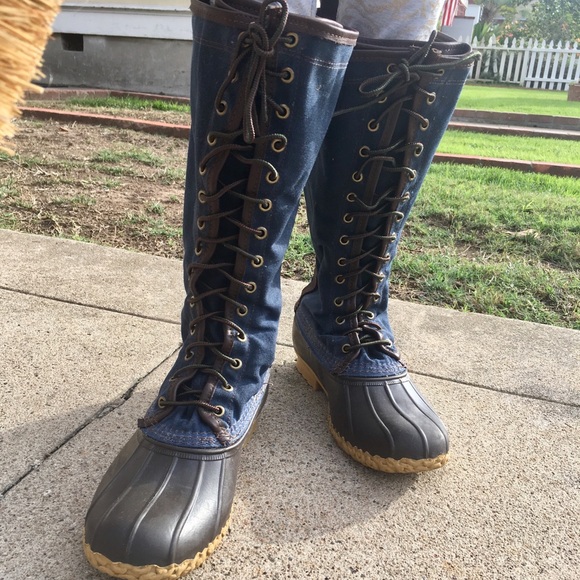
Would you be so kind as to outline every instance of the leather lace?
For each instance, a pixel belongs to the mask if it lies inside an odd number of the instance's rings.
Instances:
[[[344,222],[349,223],[359,219],[381,224],[364,231],[342,236],[341,243],[346,246],[354,241],[361,241],[362,253],[341,259],[340,265],[346,267],[345,273],[338,276],[337,281],[341,283],[354,279],[354,290],[335,299],[337,307],[354,299],[355,308],[337,318],[337,322],[341,324],[350,320],[354,322],[345,334],[350,340],[343,347],[343,351],[350,354],[349,360],[355,359],[362,348],[376,347],[399,361],[398,355],[391,340],[384,338],[379,324],[372,322],[375,313],[370,309],[372,304],[380,299],[378,287],[385,277],[380,271],[392,258],[386,251],[389,244],[397,239],[390,229],[405,216],[398,208],[399,204],[410,199],[409,192],[396,195],[400,179],[393,179],[393,184],[374,198],[372,203],[367,203],[354,193],[348,194],[355,209],[344,215]],[[444,75],[447,69],[463,65],[474,60],[478,55],[472,52],[449,63],[424,63],[436,38],[435,31],[428,41],[411,56],[387,67],[387,73],[367,79],[359,85],[359,92],[368,99],[365,103],[335,112],[335,117],[380,104],[386,105],[379,115],[369,122],[369,130],[374,132],[393,114],[405,114],[410,118],[416,119],[423,130],[428,128],[429,120],[410,107],[418,93],[423,94],[429,104],[435,101],[436,95],[417,85],[427,75],[435,77]],[[404,177],[409,183],[417,178],[417,172],[400,161],[409,153],[420,156],[424,146],[419,142],[407,142],[403,139],[386,147],[374,149],[363,147],[359,153],[364,160],[353,176],[355,182],[364,181],[366,172],[380,164],[381,174],[388,173]],[[363,283],[363,275],[368,280]],[[365,245],[364,240],[372,241]]]
[[[262,240],[267,234],[265,228],[254,228],[244,222],[242,218],[246,204],[252,204],[262,211],[269,211],[272,207],[271,200],[247,192],[247,180],[252,166],[260,166],[265,172],[267,181],[274,183],[280,178],[276,166],[256,156],[257,146],[276,143],[281,150],[288,142],[283,134],[265,132],[271,112],[283,113],[284,109],[268,95],[268,83],[284,74],[269,69],[268,64],[283,33],[288,17],[288,6],[284,0],[273,0],[262,4],[258,20],[252,23],[239,35],[228,73],[217,93],[214,105],[219,116],[227,114],[226,92],[233,85],[239,83],[244,105],[241,117],[241,127],[233,131],[210,131],[206,136],[211,150],[199,161],[199,173],[204,175],[217,169],[220,173],[216,188],[198,191],[199,204],[212,204],[220,210],[198,217],[195,253],[201,258],[189,265],[190,306],[196,312],[190,323],[190,335],[184,344],[186,364],[172,376],[167,396],[158,398],[158,407],[170,409],[144,421],[148,426],[156,423],[175,406],[194,406],[218,414],[223,410],[202,397],[202,390],[191,387],[192,378],[199,372],[212,376],[227,390],[233,390],[221,368],[227,363],[234,369],[241,367],[242,362],[231,356],[224,347],[226,335],[230,333],[243,342],[247,339],[243,328],[227,315],[226,305],[232,305],[241,317],[249,312],[240,295],[255,292],[256,284],[239,279],[234,272],[237,255],[241,256],[255,267],[260,267],[263,261],[262,257],[251,253],[239,245],[240,236],[244,231]],[[225,182],[220,178],[226,173],[221,171],[232,159],[238,168],[235,181]],[[223,336],[216,336],[215,325],[222,328]],[[206,230],[217,231],[217,235],[204,234]],[[207,329],[211,322],[213,329],[209,337]]]

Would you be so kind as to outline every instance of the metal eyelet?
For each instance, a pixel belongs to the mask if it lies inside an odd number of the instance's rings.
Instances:
[[[343,222],[348,224],[353,222],[353,216],[349,214],[345,214],[343,217]]]
[[[337,260],[337,265],[342,267],[346,266],[347,263],[345,258],[343,257],[342,257]]]
[[[248,338],[246,334],[242,332],[243,333],[238,333],[237,338],[240,342],[247,342]]]
[[[345,318],[343,317],[336,317],[335,320],[336,324],[341,325],[345,323]]]
[[[236,369],[237,369],[241,368],[243,363],[242,363],[241,359],[237,358],[234,358],[230,363],[231,368]]]
[[[217,139],[214,135],[213,138],[209,133],[207,137],[207,143],[211,146],[213,146],[217,143]]]
[[[339,298],[335,298],[334,301],[333,300],[335,306],[339,307],[343,306],[344,302],[343,300]]]
[[[379,127],[379,123],[374,119],[371,119],[368,124],[367,127],[369,131],[374,132],[378,131]]]
[[[395,216],[395,220],[397,223],[403,220],[404,218],[404,214],[401,212],[396,212]]]
[[[274,152],[279,153],[285,150],[286,146],[286,142],[283,140],[279,138],[272,140],[271,147]]]
[[[222,100],[216,107],[216,111],[218,115],[222,116],[226,114],[228,107],[228,103],[224,100]]]
[[[380,104],[385,104],[388,100],[388,95],[387,95],[378,100],[379,105]]]
[[[426,99],[426,103],[427,105],[431,105],[435,102],[436,98],[436,93],[432,92],[434,93],[429,93]]]
[[[419,127],[421,131],[426,131],[429,127],[430,123],[428,119],[422,119],[424,120],[420,123],[420,127]]]
[[[257,288],[257,287],[256,283],[252,282],[249,282],[245,287],[245,291],[250,294],[255,292]]]
[[[279,173],[270,171],[266,176],[266,182],[272,185],[278,182],[280,178]]]
[[[352,180],[357,183],[358,183],[362,182],[364,177],[362,173],[357,171],[355,171],[352,176]]]
[[[349,344],[344,344],[341,349],[343,353],[347,353],[350,352],[351,348]]]
[[[257,268],[261,267],[264,263],[264,261],[263,257],[258,255],[253,258],[251,263],[253,267]]]
[[[417,171],[413,170],[412,170],[407,174],[408,180],[409,181],[413,181],[416,179],[417,175]]]
[[[205,199],[205,196],[207,196],[207,192],[204,190],[199,190],[198,193],[198,200],[201,204],[205,204],[207,201],[207,199]]]
[[[222,385],[223,390],[230,392],[234,390],[234,388],[231,384],[227,383],[224,385]]]
[[[260,200],[259,206],[260,210],[266,212],[270,211],[272,208],[272,201],[266,198],[261,201]]]
[[[276,116],[280,119],[287,119],[290,115],[290,108],[285,104],[281,104],[283,105],[280,105],[282,112],[281,112],[277,110],[276,112]]]
[[[166,404],[166,398],[162,396],[158,398],[157,402],[157,406],[162,409],[166,407],[165,402]]]
[[[204,218],[198,218],[197,222],[197,226],[199,230],[203,230],[205,227],[205,221],[202,219]]]
[[[418,143],[415,148],[414,152],[414,156],[417,157],[418,157],[423,153],[424,147],[422,143]]]
[[[243,306],[237,308],[237,314],[241,317],[243,317],[247,315],[249,311],[248,307],[244,305],[241,305]]]
[[[239,78],[239,73],[237,70],[233,77],[231,81],[231,83],[234,83],[238,82]],[[244,34],[243,32],[242,34]]]
[[[368,146],[364,146],[359,149],[359,156],[364,158],[369,157],[370,149]]]
[[[394,68],[396,68],[396,64],[395,63],[392,63],[388,64],[386,71],[388,74],[392,74],[395,72]]]
[[[268,235],[268,230],[264,227],[260,227],[256,229],[259,231],[254,234],[256,238],[256,239],[261,240],[266,239]]]
[[[225,410],[223,406],[217,406],[216,409],[217,409],[214,413],[216,417],[221,417],[225,414]]]
[[[344,276],[342,275],[337,275],[335,278],[335,282],[338,284],[344,284],[345,280],[346,280]]]
[[[199,173],[202,177],[207,171],[207,167],[204,167],[200,166],[199,169]]]
[[[286,40],[284,41],[284,45],[289,48],[293,48],[297,45],[299,41],[299,35],[295,33],[291,32],[286,34]]]
[[[440,69],[435,73],[437,77],[438,76],[443,76],[445,74],[445,70],[444,69]]]
[[[190,351],[186,351],[184,358],[185,361],[191,360],[193,357],[193,353]]]
[[[289,67],[285,67],[282,71],[283,75],[281,78],[282,82],[289,84],[293,82],[295,75],[293,69]]]
[[[201,245],[202,244],[198,242],[198,243],[196,246],[194,251],[197,256],[201,255],[201,254],[203,250]]]
[[[351,192],[347,194],[346,199],[349,202],[354,202],[356,199],[356,194],[352,192]]]
[[[339,238],[339,243],[344,246],[348,245],[350,241],[348,237],[349,236],[343,235]]]

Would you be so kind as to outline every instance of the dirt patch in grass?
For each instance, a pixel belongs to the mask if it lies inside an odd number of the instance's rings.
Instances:
[[[15,157],[0,156],[0,226],[38,234],[66,237],[177,258],[182,255],[181,227],[187,144],[185,140],[107,127],[20,120],[18,133],[12,144],[16,151]]]

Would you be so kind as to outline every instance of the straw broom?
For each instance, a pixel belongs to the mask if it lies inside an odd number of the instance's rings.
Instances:
[[[12,121],[20,115],[17,105],[22,103],[25,91],[43,92],[41,88],[30,81],[41,77],[40,68],[46,43],[51,33],[51,27],[63,0],[0,0],[0,151],[13,153],[4,140],[13,136],[15,131]]]

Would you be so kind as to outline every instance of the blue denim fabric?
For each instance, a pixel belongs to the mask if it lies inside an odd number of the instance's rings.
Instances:
[[[213,149],[207,138],[210,132],[231,132],[243,127],[244,93],[249,72],[246,60],[238,68],[238,75],[226,87],[223,98],[227,105],[227,114],[219,115],[214,101],[236,55],[237,38],[256,21],[260,4],[236,1],[234,11],[194,1],[193,6],[193,44],[191,100],[192,122],[188,161],[184,210],[184,267],[187,296],[182,314],[183,347],[159,394],[164,397],[172,397],[171,377],[188,366],[185,353],[192,350],[194,359],[214,367],[234,389],[227,391],[213,375],[200,372],[177,390],[190,389],[202,391],[211,405],[224,407],[225,412],[219,421],[220,438],[204,418],[204,410],[192,405],[174,407],[167,416],[159,415],[158,398],[151,406],[141,427],[146,436],[161,442],[193,448],[215,448],[235,443],[249,428],[266,394],[270,367],[273,361],[281,303],[280,280],[281,263],[288,244],[300,196],[317,155],[331,118],[356,35],[331,24],[290,15],[285,30],[267,64],[268,70],[279,73],[290,67],[294,75],[290,83],[270,74],[266,80],[268,98],[278,105],[286,105],[291,113],[286,120],[277,116],[273,105],[269,105],[269,119],[257,128],[258,136],[280,134],[288,141],[284,151],[276,152],[269,142],[254,142],[254,155],[275,168],[280,179],[272,185],[265,180],[270,170],[259,164],[245,164],[231,154],[211,161],[205,174],[200,175],[200,161]],[[265,227],[268,236],[263,240],[224,221],[219,235],[235,233],[238,239],[229,243],[240,247],[250,256],[263,257],[263,265],[253,267],[252,258],[233,253],[225,244],[218,244],[210,257],[195,252],[199,240],[207,235],[203,221],[213,211],[210,203],[199,203],[199,190],[213,193],[235,181],[244,181],[236,190],[252,198],[271,202],[272,208],[263,212],[256,202],[248,203],[236,218],[255,230]],[[218,312],[242,330],[248,340],[242,341],[235,331],[213,318],[206,320],[203,337],[190,334],[190,321],[201,313],[190,307],[189,265],[197,263],[217,264],[228,261],[235,263],[234,274],[246,284],[255,284],[255,292],[246,291],[239,285],[229,285],[229,280],[217,270],[204,271],[196,283],[195,294],[202,294],[210,288],[223,287],[230,301],[213,296],[203,300],[204,312]],[[229,341],[233,346],[225,349],[230,358],[243,361],[239,370],[212,354],[211,349],[190,346],[201,339],[221,344]],[[226,196],[219,201],[218,212],[229,212],[233,202]],[[258,110],[262,102],[260,92],[255,100]],[[242,312],[237,304],[247,306],[247,315]],[[277,24],[273,17],[270,28]]]
[[[417,51],[426,43],[359,41],[349,64],[337,105],[337,113],[332,122],[306,190],[308,215],[317,261],[317,278],[305,291],[296,310],[296,322],[305,339],[320,361],[333,373],[351,377],[394,376],[405,373],[404,365],[382,348],[364,346],[353,361],[342,352],[342,347],[352,341],[348,334],[364,319],[376,324],[383,338],[395,342],[388,317],[389,277],[403,226],[413,205],[437,147],[450,119],[470,67],[470,47],[445,38],[438,39],[424,56],[416,60]],[[374,264],[373,272],[385,278],[375,289],[376,299],[363,294],[347,297],[363,287],[371,287],[375,277],[367,272],[348,278],[348,272],[370,266]],[[359,234],[374,230],[383,235],[391,234],[394,240],[384,242],[379,254],[391,257],[387,263],[373,262],[378,238],[361,238]],[[356,216],[363,206],[356,200],[363,200],[369,207],[377,203],[380,196],[390,190],[393,199],[373,216]],[[393,150],[384,155],[394,160],[376,160],[365,165],[367,150],[387,149],[397,144]],[[369,315],[361,314],[346,320],[341,317],[363,308]],[[344,305],[336,307],[334,300],[343,298]],[[421,77],[411,83],[413,70]],[[456,67],[448,68],[452,63],[459,62]],[[367,251],[370,255],[357,259]]]

